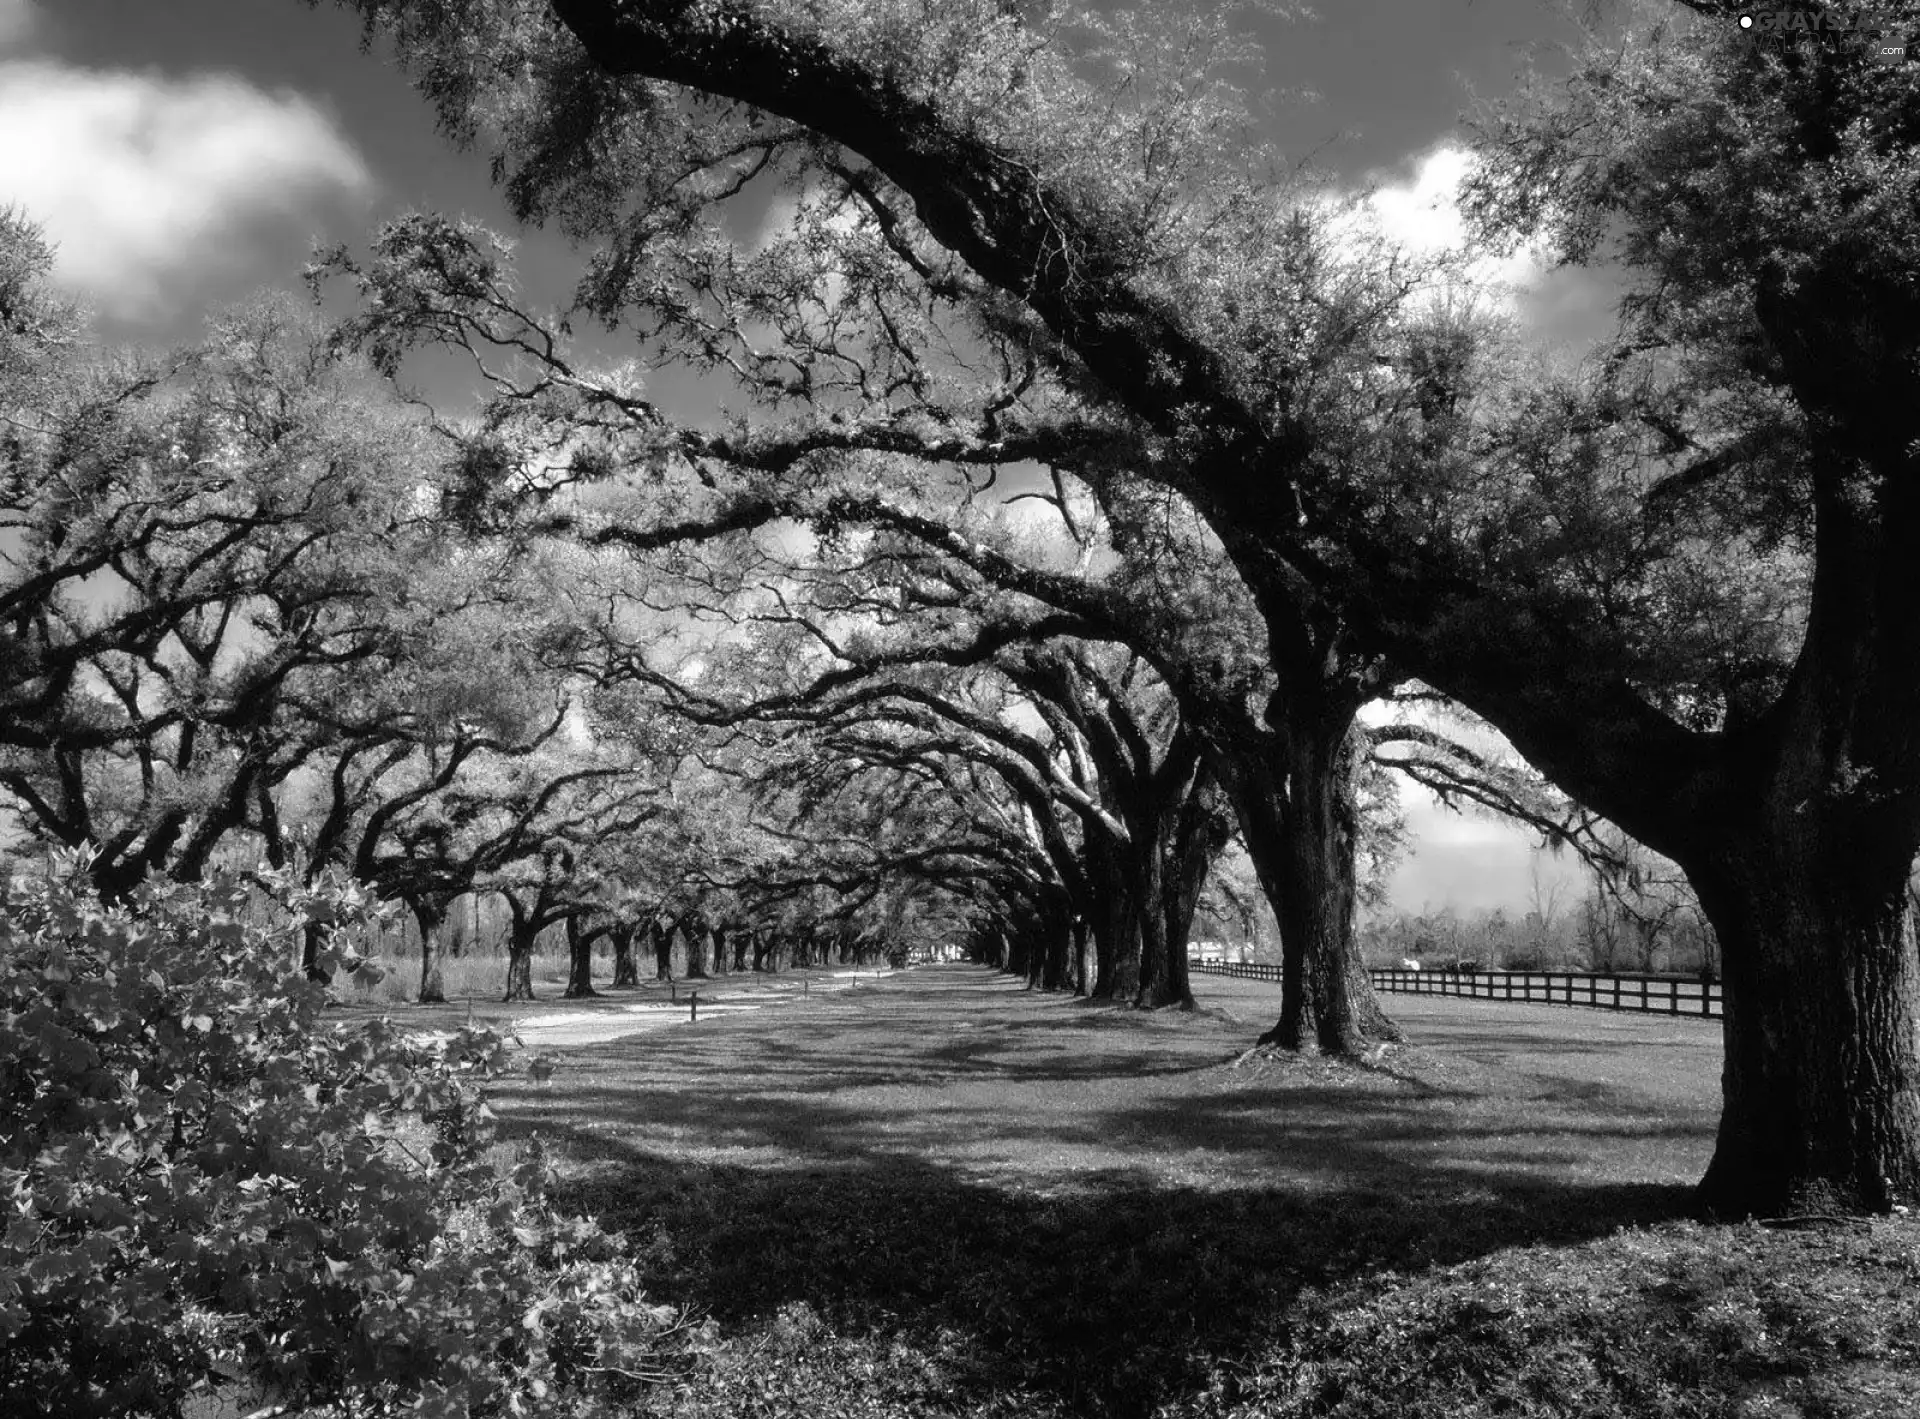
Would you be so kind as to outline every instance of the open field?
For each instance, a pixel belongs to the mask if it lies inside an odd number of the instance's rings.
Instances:
[[[655,1296],[711,1315],[715,1347],[697,1378],[654,1406],[679,1415],[1432,1414],[1870,1416],[1918,1414],[1920,1237],[1907,1221],[1780,1231],[1685,1222],[1688,1189],[1709,1156],[1717,1097],[1717,1025],[1447,1000],[1396,1000],[1412,1038],[1369,1069],[1238,1056],[1273,1010],[1273,988],[1252,982],[1202,980],[1200,1012],[1141,1015],[1030,993],[977,967],[928,967],[747,1012],[561,1050],[554,1080],[502,1089],[495,1102],[514,1135],[538,1134],[555,1152],[575,1205],[628,1232],[646,1256]]]

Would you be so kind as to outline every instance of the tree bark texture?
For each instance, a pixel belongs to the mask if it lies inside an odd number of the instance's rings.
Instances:
[[[532,908],[524,907],[514,893],[503,893],[509,909],[508,964],[504,1000],[508,1002],[535,999],[531,978],[531,960],[540,933],[547,923],[540,912],[538,903]]]
[[[1702,861],[1684,862],[1721,945],[1724,1016],[1723,1106],[1713,1159],[1698,1191],[1703,1210],[1725,1216],[1884,1211],[1920,1192],[1920,966],[1905,863],[1879,843],[1821,824],[1819,808],[1803,799],[1796,809],[1762,811],[1775,828],[1770,852],[1728,839]]]
[[[426,899],[417,899],[410,904],[419,931],[421,954],[421,978],[417,999],[419,1003],[444,1003],[444,962],[447,949],[446,906]]]
[[[1279,742],[1260,755],[1221,756],[1222,773],[1256,872],[1279,922],[1282,952],[1282,999],[1278,1020],[1260,1041],[1296,1051],[1312,1044],[1325,1053],[1356,1056],[1401,1034],[1381,1008],[1361,960],[1353,929],[1357,892],[1357,811],[1351,787],[1355,764],[1350,714],[1298,715],[1282,729]]]
[[[531,978],[531,962],[537,930],[523,931],[517,923],[509,936],[509,951],[504,1001],[509,1002],[535,999]]]
[[[681,929],[685,950],[685,962],[684,977],[690,979],[705,979],[709,974],[707,963],[711,949],[711,935],[708,927],[702,923],[683,923]]]
[[[614,926],[610,933],[614,950],[612,984],[613,988],[633,988],[639,985],[638,965],[634,947],[640,928],[636,923],[622,921]]]
[[[592,948],[595,936],[584,928],[578,915],[569,915],[566,920],[569,958],[569,979],[563,995],[567,999],[589,998],[598,994],[592,983]]]

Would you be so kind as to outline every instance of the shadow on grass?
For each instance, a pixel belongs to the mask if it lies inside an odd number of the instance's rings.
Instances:
[[[1189,1405],[1240,1358],[1281,1345],[1301,1293],[1373,1273],[1414,1272],[1528,1244],[1576,1243],[1684,1212],[1688,1188],[1629,1182],[1580,1183],[1419,1160],[1437,1130],[1384,1100],[1312,1100],[1313,1126],[1292,1129],[1283,1143],[1235,1134],[1258,1126],[1223,1107],[1092,1121],[1090,1126],[1143,1147],[1190,1137],[1256,1157],[1284,1149],[1287,1175],[1268,1184],[1215,1187],[1177,1183],[1142,1167],[1116,1166],[1010,1186],[917,1156],[908,1137],[892,1152],[840,1114],[796,1100],[728,1102],[725,1134],[804,1156],[762,1167],[688,1161],[648,1151],[646,1133],[674,1121],[666,1099],[654,1095],[628,1130],[542,1125],[541,1135],[581,1167],[563,1203],[629,1235],[641,1249],[652,1295],[711,1313],[724,1334],[756,1348],[793,1331],[831,1344],[848,1393],[883,1402],[876,1412],[1137,1417],[1166,1404]],[[1548,1144],[1531,1161],[1558,1165],[1563,1153]],[[582,1113],[613,1106],[611,1098],[580,1098]],[[834,1402],[813,1394],[791,1413]]]
[[[958,973],[896,984],[783,1017],[740,1017],[711,1029],[618,1042],[570,1056],[555,1088],[513,1087],[498,1100],[510,1133],[539,1132],[565,1166],[567,1204],[629,1234],[642,1250],[652,1295],[711,1313],[724,1337],[711,1384],[675,1400],[670,1414],[1076,1415],[1136,1419],[1166,1404],[1186,1411],[1245,1358],[1282,1345],[1309,1292],[1370,1276],[1424,1271],[1519,1246],[1573,1244],[1685,1213],[1690,1188],[1651,1180],[1691,1174],[1711,1137],[1712,1113],[1581,1076],[1577,1041],[1477,1074],[1473,1088],[1438,1088],[1384,1071],[1230,1070],[1247,1042],[1230,1022],[1104,1014]],[[1499,1049],[1498,1033],[1473,1029],[1469,1049]],[[804,1375],[778,1404],[762,1391]]]
[[[1206,1189],[1168,1185],[1128,1172],[1084,1176],[1072,1190],[1046,1195],[989,1186],[912,1159],[853,1159],[838,1166],[765,1169],[640,1158],[571,1187],[567,1204],[629,1234],[642,1248],[652,1295],[704,1309],[731,1335],[763,1335],[799,1314],[818,1319],[825,1333],[939,1359],[936,1393],[957,1412],[1048,1412],[1133,1418],[1198,1396],[1221,1366],[1284,1341],[1290,1307],[1303,1291],[1369,1272],[1421,1270],[1528,1243],[1583,1241],[1625,1224],[1673,1217],[1686,1205],[1687,1189],[1646,1185],[1514,1186],[1408,1174],[1402,1187]],[[911,1391],[890,1396],[914,1409]]]

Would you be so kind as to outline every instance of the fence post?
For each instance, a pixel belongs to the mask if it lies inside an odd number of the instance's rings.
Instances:
[[[690,1023],[697,1022],[699,995],[698,989],[691,993],[690,1004]]]
[[[1688,981],[1639,973],[1629,976],[1608,972],[1502,971],[1497,982],[1492,972],[1464,973],[1449,969],[1414,972],[1394,967],[1367,967],[1368,979],[1376,989],[1400,993],[1447,996],[1478,1000],[1534,1003],[1534,983],[1541,982],[1541,1003],[1657,1014],[1663,1007],[1655,1004],[1659,983],[1665,983],[1664,1013],[1678,1015],[1690,1012],[1691,990],[1699,990],[1699,1016],[1712,1019],[1725,1001],[1717,983],[1693,978]],[[1192,970],[1275,982],[1281,978],[1280,969],[1263,963],[1195,962]]]

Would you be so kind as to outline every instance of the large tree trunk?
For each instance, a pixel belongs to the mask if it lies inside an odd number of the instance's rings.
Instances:
[[[1782,813],[1772,851],[1741,851],[1729,841],[1711,863],[1685,864],[1722,947],[1724,1003],[1723,1109],[1712,1163],[1699,1187],[1698,1202],[1710,1213],[1727,1216],[1880,1211],[1920,1196],[1920,960],[1908,898],[1906,864],[1875,848],[1820,850],[1811,813]]]
[[[655,979],[659,981],[669,981],[673,979],[673,951],[675,930],[673,926],[656,922],[650,924],[647,929],[655,963]]]
[[[1109,889],[1110,907],[1106,919],[1104,988],[1096,991],[1097,996],[1130,1003],[1137,998],[1140,986],[1141,944],[1138,899],[1131,886],[1116,873]]]
[[[710,935],[706,925],[695,923],[683,923],[681,932],[685,948],[685,965],[684,976],[689,979],[705,979],[708,974],[706,963],[710,945]]]
[[[1211,770],[1198,779],[1183,804],[1177,824],[1165,893],[1169,949],[1184,960],[1200,898],[1212,867],[1233,837],[1233,819],[1226,795]]]
[[[617,988],[633,988],[639,985],[638,967],[634,947],[635,938],[640,928],[634,923],[622,921],[610,931],[614,949],[612,987]]]
[[[1094,982],[1090,994],[1094,999],[1132,1001],[1138,992],[1140,946],[1133,895],[1118,853],[1112,844],[1090,834],[1086,850],[1086,876],[1092,896],[1091,930],[1094,940]]]
[[[531,960],[537,938],[542,927],[537,917],[522,911],[517,901],[508,894],[511,917],[506,987],[503,999],[508,1002],[534,999],[531,977]]]
[[[1332,708],[1315,715],[1309,707],[1289,703],[1279,742],[1263,755],[1221,756],[1222,773],[1251,858],[1280,925],[1282,952],[1282,997],[1278,1020],[1259,1042],[1296,1050],[1313,1043],[1324,1053],[1359,1056],[1380,1042],[1398,1040],[1401,1033],[1380,1007],[1361,960],[1353,929],[1357,892],[1357,807],[1352,790],[1358,750],[1351,740],[1352,714]]]
[[[1010,957],[1008,947],[1009,935],[1004,929],[994,928],[983,933],[977,943],[978,954],[977,958],[981,963],[999,970],[1007,970]]]
[[[594,997],[597,993],[592,984],[592,944],[595,937],[583,929],[577,916],[569,915],[566,920],[569,956],[569,978],[563,997],[570,999]]]
[[[1044,952],[1040,982],[1042,988],[1049,991],[1058,991],[1071,987],[1071,970],[1073,945],[1072,920],[1069,908],[1063,901],[1047,916]]]
[[[420,1003],[444,1003],[444,963],[447,947],[445,929],[446,909],[444,905],[425,899],[415,899],[410,905],[420,934],[421,954],[421,981],[417,998]]]
[[[537,931],[523,931],[516,925],[510,936],[504,1002],[535,999],[531,981],[531,960]]]
[[[1043,989],[1054,936],[1053,922],[1050,914],[1042,912],[1029,921],[1024,929],[1028,942],[1025,981],[1029,989]]]
[[[1030,965],[1034,957],[1033,945],[1034,937],[1031,921],[1021,921],[1013,924],[1010,930],[1004,933],[1007,944],[1003,956],[1004,962],[1003,969],[1009,974],[1024,980],[1028,976]]]
[[[1133,918],[1138,944],[1138,977],[1132,1001],[1141,1008],[1192,1007],[1184,942],[1176,957],[1170,943],[1167,877],[1175,814],[1163,811],[1152,825],[1140,824],[1145,848],[1133,854],[1138,872],[1133,893]],[[1145,836],[1150,827],[1156,830],[1151,837]]]

